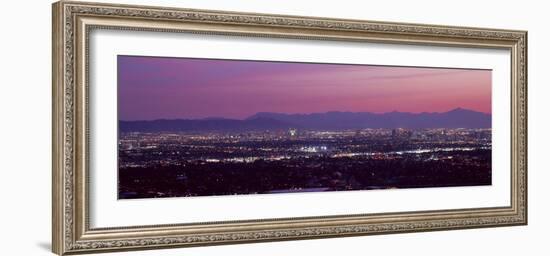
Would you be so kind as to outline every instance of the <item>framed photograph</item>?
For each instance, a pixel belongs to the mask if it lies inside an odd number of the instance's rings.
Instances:
[[[507,30],[244,13],[62,1],[53,4],[53,251],[59,255],[94,252],[191,246],[490,227],[527,224],[527,32]]]

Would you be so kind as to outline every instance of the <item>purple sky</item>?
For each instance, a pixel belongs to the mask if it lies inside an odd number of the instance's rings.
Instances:
[[[243,119],[258,112],[307,113],[334,111],[373,112],[379,113],[395,111],[419,113],[420,112],[444,112],[459,107],[487,113],[491,113],[491,70],[479,70],[380,66],[247,61],[126,56],[118,56],[118,103],[120,120],[140,120],[219,117]]]

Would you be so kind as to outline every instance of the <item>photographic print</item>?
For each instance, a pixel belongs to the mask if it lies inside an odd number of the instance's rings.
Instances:
[[[312,63],[250,60],[233,60],[119,55],[118,60],[118,199],[211,196],[336,191],[491,185],[491,70],[446,68],[390,66],[355,64]]]

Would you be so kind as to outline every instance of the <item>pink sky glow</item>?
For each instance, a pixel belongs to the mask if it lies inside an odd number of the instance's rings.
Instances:
[[[444,112],[458,107],[491,114],[491,70],[485,70],[355,65],[276,62],[173,58],[118,56],[118,78],[119,120],[140,120],[219,117],[242,119],[259,112],[296,113],[315,113],[331,111],[370,112],[380,113],[395,111],[416,113],[425,112]]]

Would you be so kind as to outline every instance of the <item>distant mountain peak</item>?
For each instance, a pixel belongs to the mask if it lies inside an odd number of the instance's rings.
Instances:
[[[492,114],[477,111],[460,107],[458,107],[444,113],[468,113],[472,114],[489,115],[489,116]]]
[[[273,113],[269,112],[259,112],[243,120],[218,118],[161,120],[147,121],[119,121],[120,130],[124,132],[133,131],[195,131],[199,132],[206,131],[240,131],[263,130],[283,130],[291,128],[318,130],[335,130],[377,128],[385,128],[389,129],[398,128],[418,129],[433,128],[491,128],[491,114],[483,113],[458,107],[447,112],[433,113],[412,113],[396,111],[378,114],[367,112],[349,112],[333,111],[322,113],[298,114]]]
[[[291,113],[269,112],[258,112],[245,119],[251,119],[261,117],[266,117],[270,118],[274,116],[308,116],[313,115],[336,114],[374,114],[378,115],[393,114],[416,114],[411,112],[406,112],[395,110],[391,110],[393,111],[380,113],[370,112],[361,112],[339,111],[316,112],[314,113]],[[485,113],[473,110],[460,107],[455,108],[448,111],[440,112],[422,112],[417,114],[442,114],[454,112],[465,112],[485,114]]]
[[[455,108],[447,112],[455,112],[466,111],[470,111],[474,112],[476,111],[465,109],[460,107],[456,107],[458,108]]]

